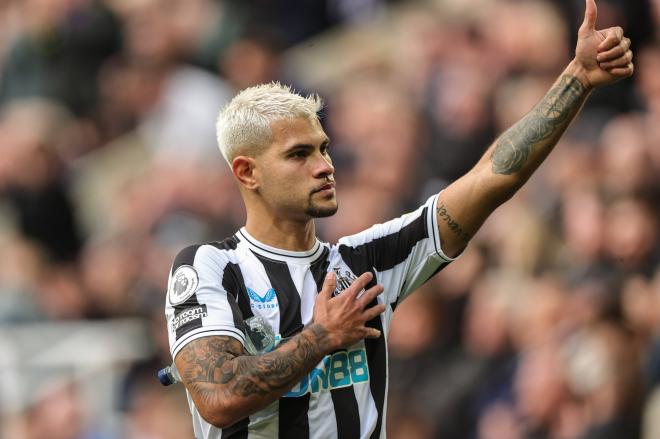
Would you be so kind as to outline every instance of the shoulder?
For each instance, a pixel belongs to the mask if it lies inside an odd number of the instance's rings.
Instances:
[[[408,212],[384,222],[376,224],[364,230],[354,234],[339,238],[337,245],[351,247],[356,247],[368,245],[373,245],[375,241],[387,241],[425,237],[432,228],[436,202],[437,202],[437,194],[430,197],[422,204],[418,206],[415,210]]]
[[[228,262],[236,257],[238,240],[234,235],[221,241],[215,241],[207,243],[190,245],[180,250],[175,257],[172,266],[172,272],[183,266],[190,266],[203,265],[210,262],[215,264]]]

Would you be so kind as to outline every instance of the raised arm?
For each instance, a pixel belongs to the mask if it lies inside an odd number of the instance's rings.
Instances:
[[[382,286],[376,285],[357,298],[358,294],[372,278],[372,273],[364,273],[350,287],[337,297],[332,297],[336,284],[335,273],[329,273],[315,303],[314,312],[314,322],[293,338],[273,351],[262,355],[248,356],[239,340],[225,336],[212,336],[196,339],[186,345],[177,355],[175,361],[183,382],[190,394],[200,414],[210,423],[220,428],[224,428],[266,407],[292,388],[321,361],[324,356],[340,348],[350,346],[363,338],[376,338],[382,335],[378,330],[365,326],[366,322],[374,318],[384,311],[384,304],[366,308],[383,290]]]
[[[624,37],[622,29],[618,27],[600,31],[595,30],[597,12],[595,0],[586,0],[586,8],[584,21],[579,31],[575,57],[540,102],[524,117],[499,137],[471,171],[453,183],[440,194],[437,211],[440,233],[443,249],[448,256],[455,256],[461,252],[489,215],[499,206],[516,193],[549,154],[578,112],[594,87],[610,84],[632,75],[634,69],[630,47],[630,40]]]

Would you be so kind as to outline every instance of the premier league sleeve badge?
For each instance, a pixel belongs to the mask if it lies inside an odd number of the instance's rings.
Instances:
[[[181,265],[173,274],[168,294],[171,305],[178,305],[184,302],[195,293],[199,282],[199,278],[196,269],[189,265]]]

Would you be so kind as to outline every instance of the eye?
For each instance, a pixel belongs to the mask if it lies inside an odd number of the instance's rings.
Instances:
[[[307,157],[308,153],[306,150],[296,150],[289,154],[289,157],[292,158],[303,158]]]

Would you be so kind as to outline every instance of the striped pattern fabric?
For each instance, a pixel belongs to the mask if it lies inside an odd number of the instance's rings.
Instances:
[[[436,213],[437,196],[433,196],[417,210],[383,224],[378,224],[360,233],[342,238],[334,246],[317,240],[312,249],[305,252],[292,252],[271,247],[257,241],[244,228],[223,241],[187,247],[176,256],[170,275],[169,289],[176,283],[175,273],[181,266],[192,267],[199,277],[195,289],[182,303],[170,304],[169,293],[166,305],[170,349],[173,359],[185,344],[197,338],[218,335],[233,337],[245,344],[245,319],[257,315],[265,319],[280,337],[292,337],[312,322],[314,302],[328,270],[338,274],[338,293],[359,275],[370,270],[374,275],[371,284],[381,283],[386,291],[376,300],[390,305],[382,315],[367,324],[382,331],[383,337],[364,340],[350,347],[330,354],[305,378],[288,393],[265,409],[223,430],[214,427],[200,416],[188,394],[196,439],[315,438],[384,438],[387,394],[387,336],[393,311],[398,303],[451,261],[441,250]]]

